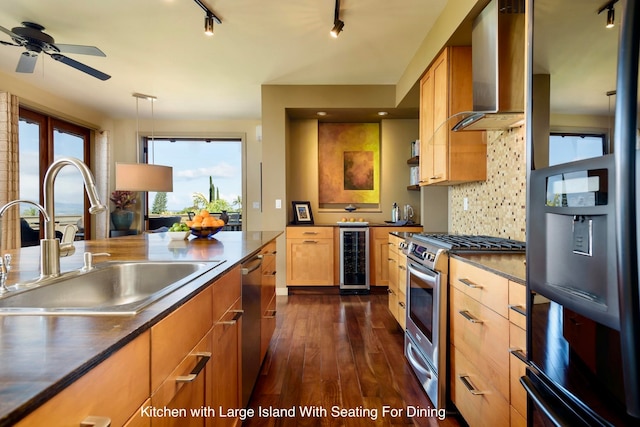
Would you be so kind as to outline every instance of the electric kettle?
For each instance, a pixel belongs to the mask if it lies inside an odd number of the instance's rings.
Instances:
[[[414,216],[414,211],[411,205],[407,204],[403,206],[403,219],[408,222],[412,222],[412,220]]]

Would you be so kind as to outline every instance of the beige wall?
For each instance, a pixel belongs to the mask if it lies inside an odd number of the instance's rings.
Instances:
[[[358,210],[350,214],[343,210],[330,209],[319,209],[318,202],[318,120],[296,120],[290,122],[289,158],[287,162],[287,196],[289,200],[310,200],[314,219],[315,224],[332,224],[344,217],[362,218],[367,221],[380,224],[391,218],[391,207],[395,201],[400,207],[410,203],[414,208],[417,222],[420,222],[420,192],[406,190],[409,183],[409,166],[406,162],[410,155],[410,143],[417,138],[418,124],[417,120],[382,120],[380,127],[381,144],[380,149],[380,190],[381,198],[379,208]],[[292,209],[286,205],[288,222],[292,220]]]

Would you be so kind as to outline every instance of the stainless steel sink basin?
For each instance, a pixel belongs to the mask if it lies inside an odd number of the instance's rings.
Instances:
[[[28,284],[18,286],[18,290],[10,292],[0,297],[0,315],[135,315],[152,303],[192,281],[225,261],[193,262],[144,262],[109,262],[98,265],[89,272],[71,272],[57,278],[34,282],[33,288]]]

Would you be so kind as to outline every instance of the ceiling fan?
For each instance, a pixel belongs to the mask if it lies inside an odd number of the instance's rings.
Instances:
[[[56,60],[104,81],[110,78],[111,76],[82,63],[61,54],[61,52],[75,54],[80,54],[106,57],[106,55],[97,47],[89,46],[66,44],[56,44],[54,38],[42,31],[46,28],[36,23],[28,22],[22,22],[23,27],[15,27],[10,30],[0,26],[0,30],[10,36],[14,43],[4,41],[0,41],[3,45],[24,47],[26,49],[20,57],[16,70],[16,72],[23,73],[33,73],[39,53],[43,52]]]

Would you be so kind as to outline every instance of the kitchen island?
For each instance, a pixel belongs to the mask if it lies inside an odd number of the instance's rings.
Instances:
[[[112,261],[201,261],[224,260],[224,262],[156,302],[134,316],[0,316],[0,426],[13,425],[83,377],[87,373],[156,325],[193,299],[212,283],[232,270],[238,270],[241,263],[255,255],[266,245],[278,237],[282,232],[233,232],[222,231],[210,239],[193,239],[182,241],[171,241],[166,233],[148,234],[93,241],[76,242],[76,254],[61,259],[61,272],[76,270],[83,266],[83,253],[87,251],[94,253],[110,253],[109,257],[96,255],[95,262]],[[13,258],[12,266],[7,285],[31,280],[38,276],[40,255],[38,247],[30,247],[10,252]],[[149,373],[140,376],[140,382],[148,381]]]

